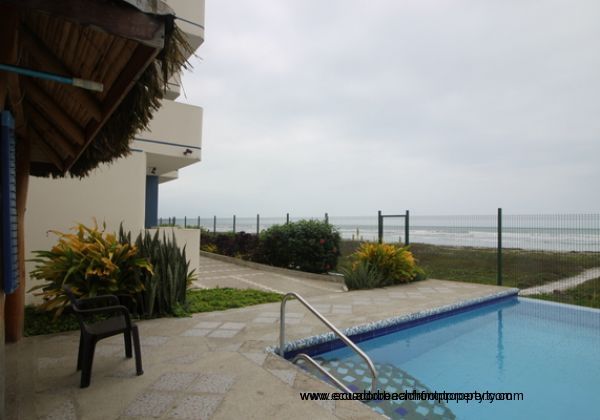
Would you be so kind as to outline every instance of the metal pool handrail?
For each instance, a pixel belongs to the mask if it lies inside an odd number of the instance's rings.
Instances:
[[[279,353],[282,358],[285,354],[285,314],[286,302],[290,297],[294,297],[310,311],[347,345],[365,361],[371,372],[372,377],[371,386],[371,391],[375,391],[377,382],[377,372],[375,367],[369,356],[365,353],[351,340],[305,300],[302,296],[294,292],[290,292],[285,295],[282,300],[280,310],[280,334]],[[316,364],[313,359],[308,356],[302,358],[310,363]],[[350,391],[344,385],[343,389],[347,392]],[[294,362],[301,357],[298,356],[292,361]],[[334,382],[339,385],[339,381],[334,379]],[[321,368],[320,371],[322,372],[325,370]],[[333,375],[326,375],[331,378]]]
[[[304,353],[300,353],[292,359],[292,363],[295,363],[300,360],[304,360],[317,369],[326,376],[333,382],[342,390],[347,393],[352,393],[352,391],[330,373],[326,370],[311,357]]]

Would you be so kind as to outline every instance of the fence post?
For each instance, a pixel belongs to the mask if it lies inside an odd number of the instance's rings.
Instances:
[[[216,234],[217,216],[215,214],[213,221],[213,234]]]
[[[233,232],[235,235],[236,231],[236,215],[233,215]]]
[[[256,232],[257,236],[259,235],[260,231],[260,216],[261,215],[257,214],[256,221]]]
[[[410,244],[409,235],[409,210],[406,210],[405,215],[405,244],[403,245],[407,246]]]
[[[328,224],[329,224],[329,217],[327,211],[325,214],[325,223]]]
[[[383,219],[381,210],[379,210],[378,213],[378,242],[381,244],[383,241]]]
[[[175,227],[176,225],[176,217],[174,216],[172,220],[173,220],[172,226]]]
[[[184,228],[187,228],[187,216],[184,216]]]
[[[290,220],[289,213],[287,213],[286,216],[286,224],[289,224]]]
[[[197,218],[197,224],[199,231],[201,228],[201,219],[199,215]]]
[[[503,267],[502,244],[502,208],[498,208],[497,223],[497,237],[498,241],[497,256],[497,285],[502,285],[503,281]]]

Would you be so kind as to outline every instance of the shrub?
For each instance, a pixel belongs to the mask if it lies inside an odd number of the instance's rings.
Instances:
[[[256,260],[276,266],[301,270],[309,272],[320,273],[335,269],[339,252],[340,236],[333,226],[325,222],[314,220],[303,220],[282,225],[275,225],[260,234],[259,248],[255,256]]]
[[[211,253],[218,253],[218,247],[214,244],[210,243],[206,243],[203,241],[200,248],[203,251]]]
[[[381,286],[384,286],[408,282],[424,278],[424,272],[417,265],[413,255],[407,247],[399,247],[389,244],[364,243],[351,257],[353,264],[353,268],[357,268],[360,263],[368,263],[372,268],[376,269],[383,278]]]
[[[42,289],[39,294],[45,299],[40,309],[54,312],[56,318],[61,314],[68,302],[68,298],[62,289],[63,285],[68,285],[78,297],[92,297],[105,294],[126,295],[134,296],[144,289],[144,276],[153,274],[152,265],[147,259],[139,256],[136,246],[118,241],[115,234],[105,233],[105,224],[100,230],[95,222],[93,229],[78,223],[75,235],[53,231],[59,237],[58,242],[50,251],[33,251],[36,256],[32,261],[38,264],[30,274],[32,278],[48,282],[34,287],[30,291]]]
[[[349,267],[340,269],[340,271],[344,276],[345,283],[349,290],[362,289],[370,289],[372,288],[381,287],[385,279],[377,269],[368,262],[364,261],[359,261]]]
[[[201,239],[201,250],[229,256],[242,258],[248,260],[254,259],[254,255],[258,247],[258,239],[257,235],[243,232],[233,233],[229,232],[225,233],[219,233],[203,232]]]

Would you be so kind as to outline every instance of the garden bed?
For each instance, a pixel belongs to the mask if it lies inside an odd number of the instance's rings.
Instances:
[[[280,301],[283,296],[277,293],[248,289],[243,290],[228,288],[214,288],[216,289],[188,290],[186,294],[186,308],[180,312],[177,316],[188,316],[195,313],[218,311]],[[36,310],[32,305],[25,309],[25,336],[30,336],[57,333],[78,330],[79,325],[74,313],[64,313],[54,321],[52,312]]]

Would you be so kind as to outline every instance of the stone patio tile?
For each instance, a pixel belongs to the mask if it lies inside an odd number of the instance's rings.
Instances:
[[[140,395],[125,409],[124,416],[151,417],[157,418],[162,416],[173,403],[176,400],[174,395],[154,391],[152,392],[146,392]]]
[[[178,357],[176,357],[167,361],[167,363],[176,364],[191,364],[196,362],[201,359],[201,355],[197,353],[193,353],[195,354],[190,354]]]
[[[124,344],[119,345],[105,344],[98,344],[95,350],[95,355],[102,356],[112,356],[118,353],[119,352],[124,352],[125,351]]]
[[[338,309],[332,309],[331,313],[334,314],[352,314],[352,310],[348,309],[345,309],[342,308]]]
[[[218,407],[224,397],[220,395],[189,395],[182,399],[175,407],[169,415],[169,418],[175,419],[192,420],[201,420],[210,419]]]
[[[242,330],[246,325],[245,323],[233,322],[227,322],[223,324],[219,329]]]
[[[240,330],[220,330],[220,329],[214,331],[208,335],[208,337],[219,338],[230,338],[238,334]]]
[[[237,343],[232,343],[224,345],[221,343],[217,346],[213,347],[213,351],[228,352],[237,352],[241,346],[243,344],[239,342]]]
[[[284,382],[289,385],[293,385],[294,384],[294,380],[297,374],[297,372],[293,370],[289,369],[268,369],[272,374],[276,376]]]
[[[279,334],[277,333],[268,333],[270,334],[266,334],[259,337],[258,338],[263,341],[273,341],[279,338]]]
[[[259,315],[259,316],[264,317],[272,317],[279,318],[280,314],[279,312],[261,312]],[[287,314],[287,311],[286,312]]]
[[[143,346],[158,346],[162,345],[166,343],[168,339],[168,337],[160,336],[142,336],[142,334],[140,334],[140,341],[143,349]]]
[[[163,374],[157,381],[152,384],[151,388],[155,390],[168,391],[181,391],[186,389],[198,376],[196,373],[188,372],[173,372]]]
[[[278,318],[262,317],[257,317],[252,321],[253,323],[272,324],[276,323],[278,320]]]
[[[214,393],[218,394],[227,392],[235,382],[235,378],[231,375],[215,373],[204,373],[199,375],[197,380],[189,389],[190,392],[201,393]]]
[[[207,335],[214,330],[208,329],[199,329],[194,328],[186,331],[181,334],[182,336],[195,337],[202,337]]]
[[[42,370],[55,367],[59,367],[63,366],[68,363],[70,357],[40,357],[37,361],[38,370]]]
[[[312,305],[317,311],[323,314],[326,314],[330,312],[331,310],[331,305]]]
[[[217,328],[220,324],[221,326],[221,322],[207,321],[197,323],[194,327],[194,329],[212,329]]]
[[[263,364],[266,358],[266,353],[262,352],[263,353],[253,352],[248,352],[246,353],[242,353],[244,356],[253,362],[259,365]]]
[[[72,401],[69,400],[62,403],[58,406],[52,410],[46,415],[40,418],[40,420],[77,420],[77,417],[75,407]]]

